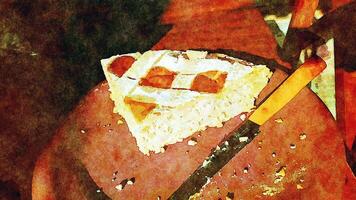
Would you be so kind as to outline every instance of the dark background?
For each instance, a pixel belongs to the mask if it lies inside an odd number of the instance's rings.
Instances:
[[[114,54],[149,50],[169,28],[158,25],[159,17],[167,3],[166,0],[105,1],[91,0],[52,1],[48,0],[1,0],[0,5],[0,199],[30,199],[32,173],[35,161],[41,151],[50,140],[55,130],[60,124],[68,113],[85,94],[95,85],[105,79],[99,61]]]

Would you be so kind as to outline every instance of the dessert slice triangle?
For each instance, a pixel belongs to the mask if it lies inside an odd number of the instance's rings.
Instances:
[[[125,120],[132,134],[135,138],[140,151],[147,155],[152,151],[156,153],[162,152],[164,146],[178,142],[198,131],[204,130],[208,127],[222,127],[222,123],[244,112],[250,112],[255,106],[255,100],[261,91],[267,84],[272,73],[265,65],[255,65],[242,60],[221,54],[211,53],[204,51],[179,51],[162,50],[158,51],[148,51],[142,54],[136,53],[117,55],[100,61],[110,88],[111,98],[115,102],[114,112],[120,114]]]

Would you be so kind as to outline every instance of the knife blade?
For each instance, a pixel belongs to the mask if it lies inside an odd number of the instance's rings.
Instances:
[[[213,176],[232,159],[235,155],[255,138],[259,133],[259,127],[263,124],[288,103],[293,98],[312,80],[326,68],[326,63],[321,58],[316,56],[308,59],[275,90],[272,92],[242,125],[236,129],[223,141],[217,147],[204,161],[168,199],[173,200],[179,200],[188,199],[192,195],[199,192],[204,185],[208,183]]]

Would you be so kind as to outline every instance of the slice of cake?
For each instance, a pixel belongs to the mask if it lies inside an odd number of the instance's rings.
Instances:
[[[204,130],[208,127],[221,127],[224,122],[243,112],[250,112],[254,107],[255,98],[266,85],[272,73],[265,65],[255,65],[242,60],[224,55],[202,51],[178,51],[162,50],[160,51],[148,51],[142,54],[134,53],[114,56],[110,58],[101,60],[104,72],[110,87],[111,97],[115,104],[114,112],[120,114],[125,120],[132,134],[136,139],[140,151],[147,155],[151,151],[159,153],[165,145],[173,144],[180,141],[198,131]]]

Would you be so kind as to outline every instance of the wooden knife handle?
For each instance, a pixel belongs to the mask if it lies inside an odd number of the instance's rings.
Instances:
[[[307,60],[291,75],[261,104],[254,112],[249,119],[257,124],[262,125],[276,113],[284,106],[303,89],[306,85],[323,71],[326,67],[326,63],[319,57],[312,57]]]
[[[314,18],[314,14],[317,9],[319,2],[319,0],[296,0],[295,3],[293,10],[292,17],[290,24],[291,29],[292,28],[307,28],[312,25]]]

